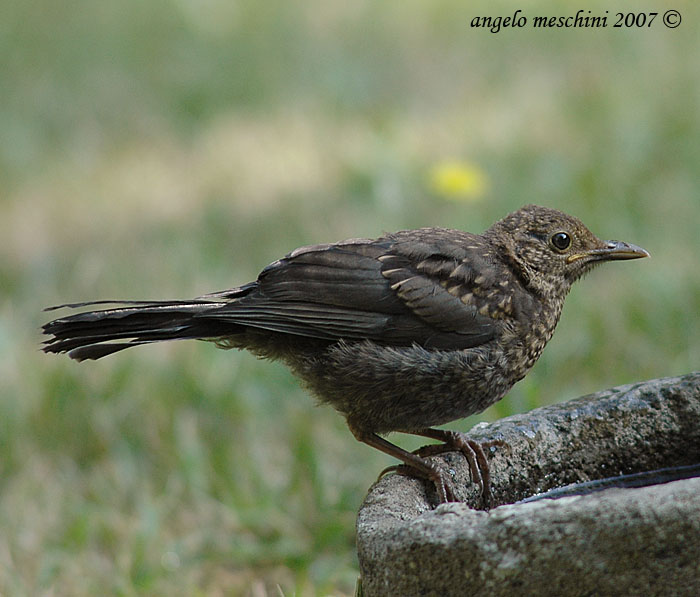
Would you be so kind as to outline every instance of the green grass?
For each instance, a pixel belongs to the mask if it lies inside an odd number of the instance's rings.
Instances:
[[[653,259],[602,267],[573,289],[556,335],[531,374],[485,414],[451,425],[458,429],[614,385],[696,370],[700,361],[700,235],[700,93],[698,11],[691,2],[678,4],[684,23],[676,30],[505,30],[496,35],[468,27],[472,16],[509,14],[520,5],[452,0],[392,2],[188,2],[164,0],[72,4],[69,8],[43,0],[7,5],[0,20],[0,207],[0,593],[10,595],[352,595],[358,571],[354,551],[354,516],[369,485],[392,460],[355,442],[333,410],[317,407],[282,366],[194,342],[138,350],[98,362],[80,364],[39,352],[41,308],[54,303],[105,298],[185,298],[247,282],[269,262],[297,246],[431,224],[480,231],[505,213],[531,201],[579,215],[600,237],[625,239],[648,248]],[[488,177],[488,190],[481,196],[448,199],[430,181],[434,167],[456,160],[472,164]],[[525,11],[530,14],[566,15],[560,3],[540,2]],[[607,3],[592,2],[590,10],[611,9]],[[422,442],[395,438],[411,449]]]

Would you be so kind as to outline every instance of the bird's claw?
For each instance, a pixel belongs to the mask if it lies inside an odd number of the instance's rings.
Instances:
[[[438,503],[459,502],[460,500],[456,497],[456,493],[452,485],[448,480],[443,472],[436,468],[432,469],[432,475],[425,472],[412,466],[404,464],[398,464],[387,467],[380,472],[378,476],[377,481],[389,473],[394,473],[415,478],[425,479],[432,482],[435,488],[438,499]]]
[[[479,442],[470,438],[464,433],[453,431],[440,431],[442,444],[435,444],[424,446],[413,453],[421,457],[438,455],[450,451],[460,451],[465,457],[468,464],[472,481],[479,486],[481,492],[482,506],[486,509],[491,508],[490,470],[485,451],[492,447],[505,445],[505,441],[496,439],[483,442]],[[441,493],[436,481],[436,489]]]

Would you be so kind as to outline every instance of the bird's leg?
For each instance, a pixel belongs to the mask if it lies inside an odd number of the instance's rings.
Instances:
[[[421,448],[414,453],[420,457],[435,455],[449,451],[458,450],[464,455],[468,463],[472,479],[480,488],[484,507],[489,508],[491,503],[490,484],[490,470],[484,449],[496,445],[503,445],[499,439],[481,443],[469,438],[466,434],[454,431],[429,428],[414,431],[410,433],[442,441],[442,444],[430,445]]]
[[[432,482],[436,489],[440,503],[446,503],[452,501],[457,501],[450,483],[442,471],[433,463],[416,454],[407,451],[387,441],[374,433],[369,433],[350,427],[351,431],[357,440],[366,444],[402,461],[407,468]],[[389,470],[396,468],[391,466],[390,469],[385,469],[380,476]],[[395,470],[401,470],[401,465]]]

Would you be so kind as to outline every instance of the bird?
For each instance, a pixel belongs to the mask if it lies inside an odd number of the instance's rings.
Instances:
[[[617,240],[599,240],[579,219],[552,208],[528,204],[500,219],[480,234],[434,226],[385,234],[375,239],[360,238],[298,248],[264,268],[254,282],[187,300],[141,301],[94,301],[59,305],[46,310],[65,308],[82,310],[44,324],[44,352],[65,353],[74,360],[98,359],[131,347],[171,340],[194,339],[209,341],[222,348],[245,349],[262,358],[283,361],[321,403],[329,404],[344,416],[349,429],[356,439],[395,458],[403,464],[395,467],[433,482],[439,503],[456,500],[450,478],[427,456],[454,449],[466,456],[473,481],[478,484],[485,503],[489,500],[489,469],[483,446],[464,433],[434,427],[478,413],[502,398],[535,364],[554,332],[567,294],[574,283],[599,263],[648,257],[650,253],[638,246]],[[412,434],[441,441],[412,453],[385,439],[392,431]]]

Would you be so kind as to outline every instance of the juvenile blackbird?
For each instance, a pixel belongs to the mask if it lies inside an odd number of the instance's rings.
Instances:
[[[118,308],[81,312],[44,324],[44,352],[66,353],[75,360],[96,359],[133,346],[174,339],[210,340],[221,347],[247,349],[260,357],[283,360],[321,402],[329,403],[344,415],[355,438],[394,457],[434,482],[440,502],[455,499],[450,482],[425,455],[449,449],[461,450],[468,459],[472,475],[488,500],[488,469],[482,447],[463,434],[431,428],[482,411],[498,400],[532,368],[555,329],[566,296],[574,282],[600,262],[648,257],[646,250],[626,242],[598,240],[578,219],[553,209],[529,205],[510,214],[479,235],[445,228],[425,228],[388,234],[376,239],[355,239],[300,248],[267,266],[253,283],[189,300],[157,301],[99,301],[60,306],[76,308],[115,303]],[[413,454],[380,437],[395,430],[441,440],[445,445]]]

